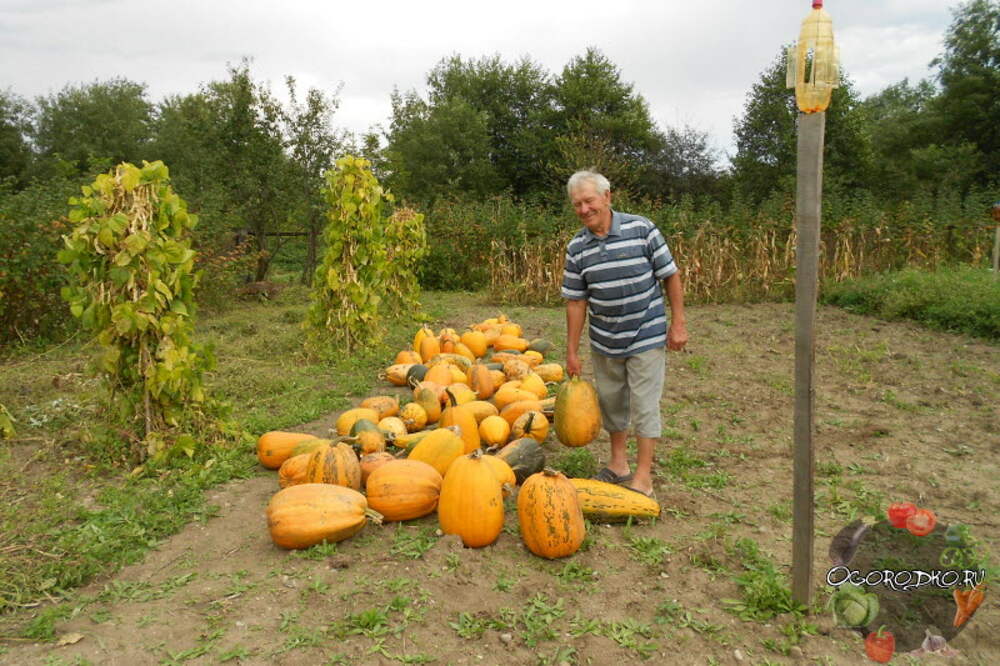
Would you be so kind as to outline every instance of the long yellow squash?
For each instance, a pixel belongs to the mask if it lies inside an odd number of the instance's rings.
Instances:
[[[659,517],[661,508],[656,500],[618,485],[590,479],[571,478],[570,481],[576,489],[583,514],[593,520],[603,522],[623,522],[630,518],[638,519]]]

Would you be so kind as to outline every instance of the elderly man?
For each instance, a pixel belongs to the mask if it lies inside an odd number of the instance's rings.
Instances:
[[[594,478],[618,484],[653,497],[651,466],[655,445],[661,434],[660,402],[665,372],[665,349],[682,350],[687,341],[681,277],[662,235],[653,223],[642,217],[612,210],[610,184],[603,175],[589,171],[580,171],[571,176],[566,187],[575,212],[584,226],[567,245],[562,293],[567,302],[567,373],[572,376],[582,373],[578,349],[587,312],[595,380],[604,426],[611,436],[611,460]],[[631,472],[626,453],[626,436],[631,420],[638,446],[635,473]],[[662,280],[672,310],[668,327],[660,284]]]

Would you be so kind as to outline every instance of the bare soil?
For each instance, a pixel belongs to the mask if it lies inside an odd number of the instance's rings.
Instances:
[[[453,537],[428,537],[434,543],[419,560],[390,552],[407,535],[433,534],[436,518],[372,527],[314,559],[278,549],[270,541],[262,515],[278,484],[273,472],[215,489],[210,498],[218,514],[204,523],[191,524],[135,565],[79,591],[80,612],[56,627],[66,645],[8,642],[1,663],[148,663],[349,664],[438,663],[442,664],[629,663],[685,664],[792,663],[856,664],[866,659],[859,634],[834,627],[828,613],[819,609],[806,619],[816,634],[781,644],[794,633],[788,613],[766,621],[743,621],[725,610],[724,600],[742,597],[734,578],[745,571],[731,545],[748,537],[785,574],[791,562],[793,315],[791,304],[689,307],[690,352],[670,355],[656,491],[665,513],[656,523],[631,526],[593,525],[585,548],[567,560],[549,562],[533,556],[521,545],[513,509],[497,543],[482,549],[466,549]],[[1000,535],[997,454],[1000,450],[1000,347],[977,340],[820,308],[816,352],[816,544],[813,563],[817,605],[824,602],[829,539],[867,506],[906,499],[934,510],[942,523],[965,523],[994,555]],[[1000,664],[1000,612],[992,589],[983,606],[950,645],[961,652],[948,663]],[[533,335],[544,335],[561,345],[562,310],[524,308],[508,312]],[[673,450],[687,451],[703,464],[683,478],[666,462]],[[463,325],[489,315],[493,308],[473,303],[444,325]],[[301,426],[301,430],[325,435],[336,414]],[[600,461],[607,459],[606,435],[588,447]],[[552,460],[559,460],[563,448],[552,440],[546,445]],[[464,639],[452,623],[474,636]]]

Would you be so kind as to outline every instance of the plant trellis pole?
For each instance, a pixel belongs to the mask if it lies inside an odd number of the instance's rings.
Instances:
[[[789,84],[795,87],[797,104],[800,111],[798,123],[796,216],[797,220],[795,374],[793,485],[792,595],[794,600],[806,606],[811,603],[812,587],[814,532],[814,380],[815,320],[817,295],[825,114],[833,87],[838,83],[837,60],[830,17],[822,8],[822,0],[812,0],[813,9],[803,22],[798,45],[789,50]]]

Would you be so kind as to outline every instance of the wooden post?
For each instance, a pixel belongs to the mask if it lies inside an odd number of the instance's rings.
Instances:
[[[994,280],[1000,276],[1000,202],[993,204],[992,212],[992,216],[997,225],[995,228],[995,235],[992,256],[992,267]]]
[[[811,114],[799,114],[797,153],[797,196],[796,200],[797,234],[795,295],[796,299],[793,506],[792,573],[792,592],[794,600],[807,606],[811,603],[814,529],[814,459],[813,442],[815,321],[818,285],[818,260],[821,207],[825,111]]]

